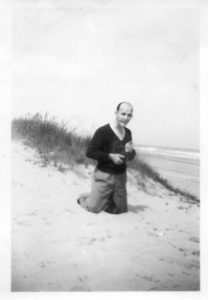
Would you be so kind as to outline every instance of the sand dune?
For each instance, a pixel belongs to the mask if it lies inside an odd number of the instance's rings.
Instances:
[[[199,207],[184,201],[183,197],[174,195],[159,185],[150,181],[147,193],[138,189],[134,173],[128,173],[128,196],[129,210],[128,214],[114,215],[103,212],[95,214],[86,211],[75,202],[81,192],[89,192],[92,169],[81,166],[59,171],[53,166],[44,166],[36,152],[19,142],[12,142],[12,291],[147,291],[151,290],[166,291],[172,291],[199,290]]]

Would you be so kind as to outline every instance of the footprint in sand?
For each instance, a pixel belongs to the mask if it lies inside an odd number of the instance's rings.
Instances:
[[[174,259],[170,257],[162,258],[164,257],[159,257],[159,260],[166,263],[171,264],[173,264],[174,260]],[[171,274],[171,273],[170,272],[170,274]]]
[[[79,281],[84,282],[84,279],[80,277],[78,277]]]
[[[194,236],[192,237],[190,237],[189,240],[196,243],[199,243],[199,238]]]
[[[200,251],[199,250],[195,250],[186,248],[179,248],[178,250],[184,253],[185,256],[189,256],[192,255],[198,257],[200,256]]]
[[[91,238],[87,244],[90,245],[97,241],[97,239],[96,238],[92,238],[92,240]]]
[[[29,212],[24,215],[26,216],[37,216],[37,212],[33,211],[31,212]]]
[[[31,223],[27,221],[16,221],[16,222],[18,225],[27,226],[31,225]]]
[[[182,273],[188,276],[190,276],[190,274],[188,273],[183,271]]]
[[[48,218],[44,217],[40,218],[43,220],[44,224],[48,226],[48,225],[52,225],[50,224],[52,223],[48,222]]]
[[[39,261],[39,266],[42,268],[44,268],[48,265],[53,263],[50,261],[41,261],[40,263]]]
[[[88,277],[86,275],[84,276],[81,277],[81,276],[78,277],[79,281],[83,282],[84,283],[87,279],[88,281]]]
[[[179,290],[180,286],[179,284],[176,284],[172,286],[172,288],[177,289]]]
[[[178,206],[177,208],[181,210],[186,209],[186,207],[182,206]]]
[[[178,248],[178,249],[181,253],[182,251],[184,255],[187,256],[188,249],[182,248]]]
[[[141,276],[139,277],[145,280],[151,282],[158,283],[161,281],[157,279],[156,278],[155,280],[153,276]]]
[[[98,239],[94,238],[90,239],[88,243],[88,245],[94,244],[93,243],[98,241],[99,243],[99,241],[104,242],[106,241],[106,238],[104,237],[100,238],[96,238]],[[109,239],[111,236],[108,236]]]
[[[197,260],[191,260],[193,261],[187,264],[185,264],[185,267],[188,269],[193,269],[191,268],[195,269],[199,269],[200,265],[199,261]]]
[[[196,251],[192,251],[191,254],[198,257],[200,256],[200,251],[198,250],[194,250]]]
[[[150,233],[152,232],[148,233],[150,235],[156,237],[161,237],[165,235],[167,233],[163,232]]]
[[[12,179],[12,183],[13,185],[23,187],[24,185],[20,182],[13,180]]]
[[[45,268],[46,264],[44,262],[40,262],[39,265],[41,268]]]

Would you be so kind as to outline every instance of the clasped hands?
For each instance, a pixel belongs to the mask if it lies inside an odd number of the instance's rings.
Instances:
[[[116,164],[118,165],[122,164],[125,158],[125,155],[124,155],[117,153],[110,153],[109,156],[112,161]],[[125,152],[130,153],[128,152],[132,152],[134,148],[133,149],[133,144],[131,140],[130,142],[126,143],[125,146]]]

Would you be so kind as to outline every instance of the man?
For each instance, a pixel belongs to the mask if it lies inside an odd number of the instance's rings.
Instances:
[[[126,172],[126,161],[134,159],[136,153],[133,147],[131,131],[126,127],[133,115],[133,108],[131,104],[127,102],[122,102],[118,104],[115,114],[115,118],[114,122],[105,125],[97,129],[89,144],[86,153],[87,157],[97,160],[97,165],[93,175],[91,191],[90,195],[82,194],[77,201],[80,205],[89,211],[97,213],[103,210],[107,212],[116,214],[123,213],[128,211],[127,202],[126,179],[127,179]]]

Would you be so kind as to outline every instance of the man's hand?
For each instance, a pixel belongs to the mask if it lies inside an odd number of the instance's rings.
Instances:
[[[114,155],[114,153],[110,153],[109,156],[112,161],[117,165],[119,165],[123,163],[125,156],[124,155],[115,153]]]
[[[132,152],[134,150],[132,141],[131,141],[125,144],[125,151],[128,152]]]

